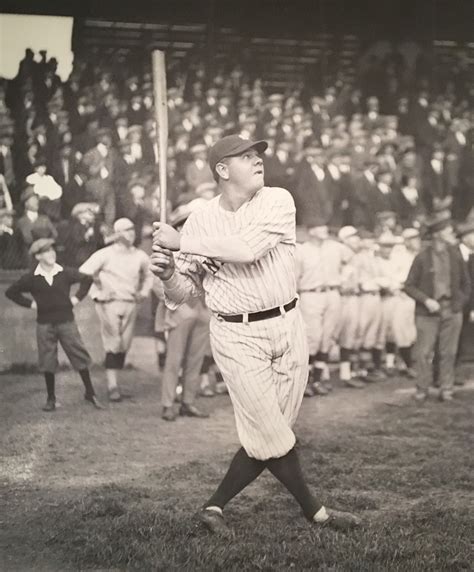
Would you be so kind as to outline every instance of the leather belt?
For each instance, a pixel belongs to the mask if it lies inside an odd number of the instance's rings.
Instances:
[[[303,293],[307,293],[309,292],[314,293],[314,292],[318,293],[336,290],[339,290],[339,286],[319,286],[319,287],[308,289],[301,290],[298,292]]]
[[[218,318],[228,322],[242,323],[243,322],[253,322],[268,319],[279,316],[291,310],[296,306],[297,298],[294,298],[292,301],[283,306],[274,307],[270,309],[252,313],[244,314],[227,315],[225,314],[217,314]]]

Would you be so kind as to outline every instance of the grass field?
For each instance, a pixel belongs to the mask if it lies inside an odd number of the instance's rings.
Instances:
[[[472,451],[474,391],[462,389],[453,403],[443,404],[433,399],[420,407],[411,401],[408,393],[398,390],[409,387],[406,381],[393,380],[368,387],[363,392],[338,388],[328,398],[305,400],[296,429],[302,462],[310,483],[328,506],[356,511],[364,517],[364,528],[349,534],[317,529],[306,522],[295,503],[272,477],[265,473],[226,508],[227,519],[237,534],[234,543],[212,537],[196,523],[193,514],[214,489],[238,445],[230,404],[226,396],[199,402],[213,414],[209,420],[180,419],[172,424],[159,419],[159,385],[145,374],[130,369],[124,386],[137,397],[99,413],[83,404],[81,386],[71,373],[62,373],[58,398],[63,406],[53,415],[41,412],[44,391],[38,376],[1,375],[2,396],[1,427],[2,451],[0,532],[1,572],[39,570],[273,570],[370,571],[473,570],[472,530],[474,514],[472,480],[474,461]],[[96,372],[97,385],[103,385],[102,373]]]

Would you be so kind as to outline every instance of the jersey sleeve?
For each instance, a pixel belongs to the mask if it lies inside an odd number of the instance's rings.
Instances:
[[[96,275],[101,269],[105,261],[104,252],[105,249],[101,249],[92,254],[79,268],[79,272],[92,276]]]
[[[164,292],[164,298],[166,306],[171,310],[174,310],[189,299],[194,297],[198,297],[204,294],[202,282],[205,272],[199,256],[184,253],[180,251],[175,258],[175,264],[176,268],[174,273],[170,279],[162,281]],[[182,229],[183,236],[194,238],[197,234],[194,228],[195,221],[190,216]]]
[[[203,256],[224,262],[245,264],[254,262],[264,256],[280,242],[285,241],[295,242],[295,215],[296,211],[293,199],[288,191],[278,188],[271,188],[266,192],[262,202],[251,220],[242,228],[238,234],[224,237],[210,236],[199,237],[193,236],[183,236],[181,243],[181,253]]]

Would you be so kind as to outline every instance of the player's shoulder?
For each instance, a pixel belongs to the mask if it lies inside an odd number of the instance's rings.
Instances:
[[[258,193],[261,198],[281,201],[285,201],[289,202],[294,203],[293,197],[289,191],[281,187],[274,187],[264,186]]]

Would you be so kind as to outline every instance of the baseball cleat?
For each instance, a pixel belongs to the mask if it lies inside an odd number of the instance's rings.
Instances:
[[[46,403],[42,410],[46,412],[52,412],[56,410],[56,403],[54,399],[52,399],[48,398]]]
[[[315,395],[326,396],[329,392],[325,386],[320,382],[314,382],[312,386]]]
[[[214,510],[203,508],[198,514],[198,518],[201,523],[211,532],[216,535],[223,538],[233,538],[234,535],[232,530],[228,527],[222,514]]]
[[[195,406],[194,405],[182,404],[180,408],[179,414],[182,416],[194,417],[199,418],[208,418],[209,414],[205,412],[202,411]]]
[[[422,402],[426,401],[428,397],[428,393],[420,390],[417,390],[415,394],[413,395],[413,399],[418,402]]]
[[[317,523],[324,527],[329,526],[337,530],[349,530],[358,527],[362,524],[362,519],[354,514],[344,511],[340,511],[333,509],[326,508],[326,511],[329,517],[327,520],[321,523]]]
[[[162,419],[166,421],[175,421],[177,416],[172,407],[164,407],[163,410],[162,415]]]
[[[95,395],[87,396],[87,395],[84,397],[85,401],[86,401],[92,405],[97,409],[100,410],[104,410],[105,408],[97,398]]]
[[[117,389],[115,389],[108,392],[108,397],[109,401],[114,402],[120,402],[122,401],[122,397]]]

